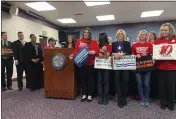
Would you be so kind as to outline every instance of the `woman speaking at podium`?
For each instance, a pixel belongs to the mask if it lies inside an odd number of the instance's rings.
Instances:
[[[81,83],[82,92],[83,96],[82,97],[81,102],[83,102],[87,100],[89,102],[93,101],[92,100],[92,96],[94,88],[94,64],[95,56],[98,55],[99,45],[97,41],[96,40],[92,40],[91,30],[88,28],[86,28],[83,33],[83,38],[79,39],[80,40],[77,40],[74,51],[72,52],[74,53],[69,56],[71,60],[72,60],[77,53],[84,47],[87,47],[89,56],[89,58],[86,64],[83,65],[80,70],[81,70],[80,75],[81,75],[82,85]]]

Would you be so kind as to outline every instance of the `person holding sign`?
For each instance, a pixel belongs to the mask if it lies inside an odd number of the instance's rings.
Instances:
[[[81,70],[80,74],[81,76],[82,84],[81,88],[82,86],[82,92],[83,96],[82,97],[81,102],[83,102],[87,100],[89,102],[93,101],[92,100],[92,96],[94,88],[94,64],[95,56],[98,55],[99,46],[97,41],[96,40],[92,40],[91,31],[89,28],[86,28],[83,33],[83,38],[82,38],[79,40],[77,40],[74,51],[73,50],[73,54],[72,54],[68,57],[72,60],[82,49],[82,48],[86,49],[84,48],[88,49],[88,53],[89,57],[88,56],[88,61],[84,64],[83,65],[80,70]]]
[[[115,87],[115,91],[118,95],[118,106],[121,108],[125,106],[126,104],[127,106],[126,96],[127,98],[126,94],[128,89],[129,71],[125,70],[114,70],[114,75]],[[131,55],[131,47],[130,42],[126,41],[126,32],[122,29],[121,29],[117,31],[116,35],[117,41],[112,43],[112,56],[116,57],[114,58],[116,59],[120,59],[121,56],[127,55]]]
[[[151,72],[147,70],[148,71],[136,72],[136,76],[138,87],[138,92],[141,100],[140,101],[140,105],[145,106],[143,105],[148,106],[149,106],[149,102],[150,90],[150,80]],[[139,32],[138,37],[138,42],[132,45],[132,52],[137,58],[141,58],[147,56],[151,56],[152,54],[153,49],[152,48],[152,44],[147,42],[147,31],[143,30]],[[148,62],[147,60],[146,63]]]
[[[8,41],[7,38],[7,33],[5,32],[1,32],[1,89],[2,91],[6,91],[6,86],[7,86],[8,91],[9,90],[13,90],[12,87],[12,83],[13,67],[13,62],[14,64],[13,58],[12,43],[13,42]],[[5,76],[5,70],[6,68],[7,80],[7,85],[6,85]]]
[[[97,70],[98,78],[98,95],[99,97],[98,104],[102,104],[106,105],[108,104],[108,100],[109,84],[109,74],[108,70],[104,69],[99,69]],[[99,36],[99,48],[100,46],[99,51],[98,58],[107,58],[105,59],[109,58],[110,54],[112,50],[111,44],[110,46],[108,42],[108,37],[106,33],[100,33]]]
[[[166,109],[167,105],[170,110],[174,110],[175,91],[176,86],[176,60],[164,60],[160,59],[162,60],[155,60],[156,62],[156,67],[158,70],[159,88],[159,95],[161,103],[161,109]],[[162,48],[160,52],[165,53],[163,52],[167,52],[165,56],[169,53],[169,48],[165,47],[164,46],[173,45],[171,44],[176,44],[176,33],[173,25],[169,23],[164,23],[160,28],[160,36],[154,43],[154,45],[158,45],[163,44],[163,48]],[[175,51],[174,54],[176,53]]]

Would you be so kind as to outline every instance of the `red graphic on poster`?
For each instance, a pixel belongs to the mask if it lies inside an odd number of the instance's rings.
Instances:
[[[168,54],[172,53],[173,48],[172,45],[165,45],[161,47],[160,54],[163,55],[170,55]]]

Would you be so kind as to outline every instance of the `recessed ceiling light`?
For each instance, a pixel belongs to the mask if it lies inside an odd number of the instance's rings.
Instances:
[[[56,8],[46,2],[32,2],[24,4],[38,11],[44,11],[55,10]]]
[[[65,18],[63,19],[57,19],[57,21],[58,21],[65,24],[68,23],[77,23],[74,19],[70,18]]]
[[[101,5],[110,4],[110,1],[108,0],[95,0],[97,1],[93,0],[87,0],[89,1],[84,0],[84,3],[88,6],[94,6]]]
[[[115,19],[114,15],[106,15],[102,16],[96,16],[96,17],[99,21],[103,21],[114,20]]]
[[[163,12],[165,10],[159,10],[157,11],[149,11],[143,12],[141,13],[141,17],[151,17],[160,16]]]

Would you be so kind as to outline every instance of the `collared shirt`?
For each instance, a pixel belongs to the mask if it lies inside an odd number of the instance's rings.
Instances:
[[[23,40],[22,40],[20,40],[24,47],[25,43]]]
[[[2,40],[2,45],[4,46],[8,46],[8,44],[7,40],[3,41],[5,40]]]
[[[38,54],[38,45],[36,43],[32,43],[35,49],[36,53],[37,56]]]

